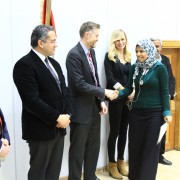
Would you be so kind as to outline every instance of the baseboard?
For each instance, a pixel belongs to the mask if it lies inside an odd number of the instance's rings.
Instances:
[[[96,173],[105,172],[107,171],[107,165],[96,169]],[[68,180],[68,177],[66,175],[65,177],[62,177],[58,180]],[[128,161],[125,161],[125,165],[128,165]],[[83,177],[83,174],[82,175]]]
[[[107,171],[107,166],[103,166],[105,167],[101,167],[96,169],[96,173]],[[68,177],[66,175],[65,177],[62,177],[58,180],[68,180]],[[82,175],[83,177],[83,174]]]
[[[62,177],[58,180],[68,180],[68,179],[67,175],[66,177]]]

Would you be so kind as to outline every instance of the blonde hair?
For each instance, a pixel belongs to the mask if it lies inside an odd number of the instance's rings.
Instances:
[[[118,30],[114,30],[111,35],[110,40],[108,54],[108,58],[113,61],[116,62],[116,57],[117,55],[120,60],[119,54],[115,46],[115,41],[120,40],[124,34],[126,41],[126,45],[123,51],[124,51],[124,55],[126,63],[127,62],[131,62],[131,53],[128,51],[127,46],[128,42],[126,34],[122,29],[116,29]]]

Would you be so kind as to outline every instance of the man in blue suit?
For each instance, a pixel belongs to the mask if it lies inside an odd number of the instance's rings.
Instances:
[[[74,47],[70,50],[67,56],[66,62],[68,78],[68,86],[70,91],[73,109],[70,136],[70,140],[71,142],[69,152],[69,180],[80,180],[81,177],[82,166],[84,162],[84,180],[94,180],[98,179],[95,174],[99,154],[100,144],[100,114],[107,114],[107,108],[104,101],[104,97],[106,96],[111,99],[116,98],[117,94],[112,90],[108,90],[101,87],[100,86],[98,74],[96,58],[94,49],[98,40],[99,34],[100,25],[89,21],[82,24],[79,31],[80,35],[80,42]]]
[[[162,49],[162,41],[161,39],[151,38],[151,40],[155,45],[158,53],[158,57],[157,57],[159,61],[161,61],[165,66],[167,70],[169,78],[169,94],[170,100],[173,100],[175,96],[175,78],[174,78],[170,62],[169,58],[167,56],[160,54],[160,53]],[[166,165],[172,165],[172,162],[164,158],[163,154],[165,153],[165,146],[166,138],[166,134],[164,134],[163,139],[162,137],[161,144],[159,158],[159,163]]]
[[[64,144],[64,137],[66,133],[66,128],[70,122],[71,105],[63,73],[59,63],[51,57],[49,57],[54,55],[57,46],[56,41],[56,36],[53,26],[39,25],[33,31],[31,37],[31,44],[32,48],[30,52],[19,60],[17,62],[14,67],[13,74],[14,81],[22,101],[22,138],[27,141],[29,146],[30,160],[30,168],[28,174],[28,180],[58,180],[61,167]]]

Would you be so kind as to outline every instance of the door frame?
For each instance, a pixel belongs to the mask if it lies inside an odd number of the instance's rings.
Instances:
[[[161,48],[166,49],[172,49],[172,48],[177,50],[177,60],[176,73],[177,71],[176,78],[176,90],[177,94],[175,98],[175,108],[176,106],[175,111],[176,115],[175,130],[174,129],[175,137],[175,147],[173,147],[177,150],[180,150],[180,73],[178,73],[178,69],[180,69],[180,41],[174,40],[165,40],[161,41],[163,42],[163,47]]]

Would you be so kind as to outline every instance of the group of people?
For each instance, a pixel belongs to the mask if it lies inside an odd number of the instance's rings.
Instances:
[[[120,29],[116,30],[112,33],[108,52],[106,53],[104,62],[107,84],[106,89],[100,86],[97,67],[96,57],[94,49],[98,40],[100,25],[89,21],[82,24],[79,31],[80,37],[80,41],[67,53],[66,63],[68,83],[68,88],[60,65],[53,57],[57,46],[56,41],[56,34],[52,26],[42,25],[36,26],[31,35],[31,44],[32,48],[29,53],[16,62],[13,71],[13,78],[22,101],[22,138],[27,141],[29,146],[30,160],[30,168],[28,172],[28,180],[58,180],[61,168],[64,148],[64,137],[66,134],[66,127],[70,125],[69,171],[68,180],[80,180],[83,167],[83,176],[84,180],[99,180],[95,173],[97,164],[100,147],[100,133],[101,115],[107,114],[109,109],[109,113],[110,131],[108,141],[108,152],[109,162],[107,168],[110,175],[117,179],[123,179],[122,175],[128,176],[130,180],[155,180],[159,155],[160,144],[157,143],[160,127],[163,123],[171,121],[171,116],[169,104],[168,75],[166,68],[157,58],[158,54],[155,46],[151,40],[145,39],[139,41],[135,48],[137,59],[136,63],[131,66],[131,54],[127,48],[127,37],[124,31]],[[129,124],[129,171],[125,168],[124,155],[128,126]],[[117,159],[115,158],[116,144],[117,137]],[[108,108],[105,102],[107,99],[110,103]]]
[[[106,114],[108,110],[105,101],[105,96],[110,99],[115,99],[119,95],[113,90],[105,89],[100,87],[94,48],[98,40],[100,25],[92,22],[87,22],[82,24],[79,31],[81,40],[75,47],[70,50],[67,56],[66,63],[68,75],[68,88],[67,88],[60,64],[51,57],[55,52],[57,46],[56,41],[56,34],[53,27],[45,25],[38,25],[33,31],[31,37],[31,44],[32,48],[29,53],[16,62],[13,71],[13,78],[22,102],[22,138],[27,141],[29,146],[30,160],[30,168],[28,172],[28,180],[58,180],[61,167],[64,144],[64,137],[66,133],[66,127],[70,124],[71,129],[70,134],[69,163],[69,180],[80,180],[83,162],[84,164],[84,180],[94,180],[98,179],[95,174],[100,146],[100,115]]]

